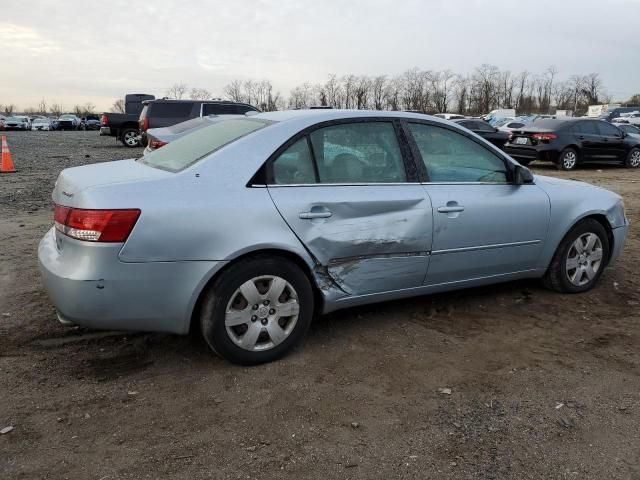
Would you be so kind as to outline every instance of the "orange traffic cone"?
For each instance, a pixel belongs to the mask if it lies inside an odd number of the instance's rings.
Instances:
[[[0,173],[11,173],[16,172],[16,170],[13,163],[11,154],[7,143],[6,136],[2,136],[1,152],[2,156],[0,167]]]

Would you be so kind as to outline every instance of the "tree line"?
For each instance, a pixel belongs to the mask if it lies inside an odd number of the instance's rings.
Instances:
[[[293,88],[286,99],[276,90],[270,80],[234,80],[222,89],[224,97],[229,100],[251,104],[265,111],[318,106],[352,109],[407,110],[428,113],[452,112],[468,115],[478,115],[499,108],[513,108],[519,113],[554,113],[555,109],[571,110],[577,113],[585,113],[589,105],[611,103],[612,98],[607,92],[599,74],[573,75],[564,80],[559,80],[557,67],[551,66],[541,73],[525,71],[515,74],[509,71],[504,71],[493,65],[483,64],[468,74],[459,74],[448,70],[436,71],[414,68],[395,76],[380,75],[376,76],[350,74],[339,76],[332,74],[323,82],[314,83],[306,82]],[[211,99],[209,90],[195,88],[190,90],[185,83],[173,85],[166,93],[168,98]],[[629,98],[625,103],[640,104],[640,94]]]
[[[381,75],[374,76],[349,74],[340,76],[331,73],[325,81],[315,83],[305,82],[293,88],[286,97],[276,90],[270,80],[233,80],[222,89],[222,95],[228,100],[251,104],[265,111],[322,106],[351,109],[404,110],[432,113],[452,112],[467,115],[478,115],[500,108],[513,108],[519,113],[554,113],[554,109],[571,110],[578,114],[585,113],[589,105],[611,103],[612,97],[608,94],[599,73],[572,75],[563,80],[559,80],[557,67],[551,66],[539,74],[525,71],[516,74],[489,64],[483,64],[467,74],[455,73],[449,70],[436,71],[413,68],[395,76]],[[205,88],[190,87],[185,83],[175,83],[165,91],[166,98],[205,100],[214,98],[212,92]],[[66,112],[59,103],[48,104],[43,98],[36,107],[25,109],[24,114],[48,114],[59,115]],[[95,106],[90,103],[74,106],[71,112],[81,116],[95,112]],[[112,104],[112,111],[125,113],[125,104],[122,98]],[[16,107],[13,103],[0,106],[7,116],[15,113]],[[640,93],[622,103],[632,105],[640,105]]]

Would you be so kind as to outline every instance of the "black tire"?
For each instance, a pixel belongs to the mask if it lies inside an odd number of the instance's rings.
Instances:
[[[627,157],[624,164],[626,168],[636,168],[640,167],[640,148],[636,147],[632,148]]]
[[[563,239],[557,249],[545,275],[543,278],[543,282],[546,287],[552,290],[563,293],[579,293],[587,291],[594,287],[609,262],[610,248],[608,236],[604,227],[597,221],[593,219],[584,219],[571,229]],[[580,237],[589,233],[593,233],[599,238],[602,246],[602,256],[599,267],[594,277],[585,284],[580,286],[573,284],[570,280],[567,271],[567,266],[568,256],[574,242]]]
[[[203,337],[212,350],[230,362],[242,365],[255,365],[269,362],[279,359],[301,343],[311,323],[314,312],[314,295],[309,279],[297,265],[283,258],[272,256],[257,256],[236,262],[217,278],[204,294],[200,316],[200,325]],[[299,306],[298,318],[290,332],[281,343],[264,350],[248,350],[241,347],[232,340],[225,324],[226,306],[236,297],[238,288],[249,280],[263,276],[276,276],[282,278],[292,286],[296,293]]]
[[[573,170],[577,167],[579,159],[578,153],[575,149],[571,148],[565,148],[560,154],[557,161],[556,166],[557,169],[566,171]]]
[[[120,140],[126,147],[131,148],[135,148],[140,146],[140,142],[138,138],[139,134],[138,130],[134,128],[129,128],[122,131],[120,135]],[[135,137],[135,143],[133,140]]]

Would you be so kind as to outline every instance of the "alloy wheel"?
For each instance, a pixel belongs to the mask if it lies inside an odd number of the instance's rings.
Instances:
[[[563,158],[563,164],[564,168],[568,170],[573,168],[576,164],[576,155],[574,152],[570,151],[566,153],[565,154]]]
[[[640,166],[640,150],[637,150],[632,153],[629,164],[633,167],[637,167]]]
[[[124,140],[127,145],[131,146],[135,146],[138,144],[138,140],[137,135],[135,132],[126,132],[124,136]]]
[[[237,346],[250,351],[263,351],[273,348],[281,343],[291,334],[297,322],[300,309],[297,293],[291,284],[279,276],[259,276],[251,279],[243,283],[230,298],[225,311],[225,325],[228,336]]]
[[[601,267],[603,255],[602,243],[597,234],[588,232],[581,235],[573,242],[567,254],[566,265],[566,272],[568,280],[575,286],[584,286],[595,278]]]

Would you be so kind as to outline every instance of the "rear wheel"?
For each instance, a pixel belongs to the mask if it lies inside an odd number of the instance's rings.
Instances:
[[[597,221],[593,219],[585,219],[579,223],[567,234],[558,247],[543,280],[545,286],[558,292],[577,293],[588,291],[594,286],[608,263],[610,246],[607,234],[603,226]]]
[[[578,159],[578,154],[574,149],[570,148],[565,148],[561,153],[556,164],[558,169],[567,171],[575,169],[577,165]]]
[[[121,134],[121,140],[123,144],[127,147],[131,148],[138,147],[140,143],[139,138],[139,132],[135,129],[132,128],[124,130]]]
[[[283,356],[301,342],[312,320],[314,308],[314,298],[311,285],[305,274],[294,264],[282,258],[262,256],[240,261],[223,272],[204,295],[200,318],[201,329],[204,339],[215,352],[231,362],[244,365],[253,365],[273,361]]]
[[[625,166],[629,168],[636,168],[640,167],[640,148],[635,147],[631,150],[628,155],[625,161]]]

